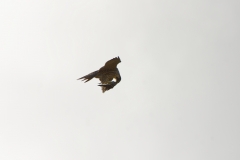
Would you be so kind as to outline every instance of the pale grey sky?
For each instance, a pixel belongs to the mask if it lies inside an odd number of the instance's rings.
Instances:
[[[160,0],[137,1],[129,0],[114,1],[106,0],[101,1],[93,0],[13,0],[9,1],[3,0],[0,4],[0,116],[0,160],[147,160],[240,160],[240,83],[240,25],[239,12],[240,2],[236,0],[220,1]],[[108,60],[117,56],[123,61],[118,66],[123,80],[114,89],[102,94],[97,78],[85,84],[76,79],[98,69]]]

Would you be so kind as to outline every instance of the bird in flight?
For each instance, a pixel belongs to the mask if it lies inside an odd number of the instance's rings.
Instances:
[[[97,86],[100,86],[102,89],[103,94],[104,92],[109,90],[113,88],[121,81],[121,77],[118,69],[117,66],[121,61],[119,57],[116,57],[106,62],[105,65],[98,70],[95,71],[76,80],[80,80],[85,81],[85,83],[89,81],[93,78],[97,78],[102,82]],[[115,79],[115,81],[112,80]]]

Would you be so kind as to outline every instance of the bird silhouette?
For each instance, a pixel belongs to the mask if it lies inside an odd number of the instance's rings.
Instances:
[[[113,88],[121,81],[121,77],[118,69],[117,66],[121,61],[119,57],[116,57],[106,62],[104,66],[100,68],[100,69],[90,73],[76,80],[81,80],[85,82],[85,83],[89,81],[93,78],[97,78],[102,82],[97,86],[100,86],[102,89],[103,94],[104,92],[109,90]],[[115,81],[112,80],[115,79]]]

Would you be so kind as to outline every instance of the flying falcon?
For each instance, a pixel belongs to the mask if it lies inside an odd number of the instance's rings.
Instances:
[[[121,81],[121,77],[119,71],[117,67],[118,63],[122,62],[121,61],[119,57],[116,57],[106,62],[105,65],[98,70],[93,72],[78,79],[77,80],[83,79],[81,80],[85,81],[85,83],[89,81],[93,78],[100,78],[98,79],[102,82],[97,86],[101,86],[102,90],[103,93],[111,89]],[[115,81],[111,81],[114,79],[115,79]]]

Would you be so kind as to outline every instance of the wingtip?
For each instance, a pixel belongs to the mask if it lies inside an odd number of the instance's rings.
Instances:
[[[116,58],[118,58],[121,63],[121,60],[119,56]]]

